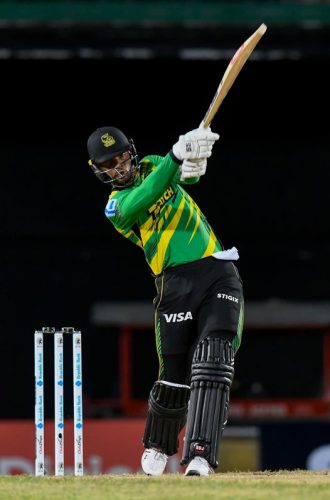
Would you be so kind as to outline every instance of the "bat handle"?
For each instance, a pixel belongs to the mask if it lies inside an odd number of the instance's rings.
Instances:
[[[205,124],[204,120],[202,120],[198,128],[201,129],[205,129],[209,127],[205,126]]]

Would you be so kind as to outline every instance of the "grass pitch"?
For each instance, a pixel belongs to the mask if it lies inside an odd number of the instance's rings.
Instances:
[[[169,474],[159,477],[148,477],[141,474],[84,476],[80,478],[72,476],[58,477],[51,476],[45,477],[23,476],[0,476],[0,499],[8,500],[12,499],[19,500],[24,499],[39,500],[54,499],[69,500],[74,499],[85,500],[152,500],[182,499],[187,500],[229,499],[260,500],[276,499],[287,500],[296,499],[321,500],[330,498],[330,471],[298,471],[220,473],[206,478],[198,477],[187,477],[177,474]]]

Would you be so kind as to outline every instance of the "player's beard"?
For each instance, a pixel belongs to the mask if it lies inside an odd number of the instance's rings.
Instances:
[[[113,181],[114,186],[123,187],[127,186],[131,186],[134,182],[136,175],[136,169],[132,163],[131,162],[127,171],[126,168],[119,169],[117,170],[118,176]]]

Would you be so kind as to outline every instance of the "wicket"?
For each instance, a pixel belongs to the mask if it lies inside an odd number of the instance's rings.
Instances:
[[[71,327],[65,327],[60,330],[50,327],[45,327],[40,330],[36,330],[34,336],[35,383],[35,437],[36,443],[35,476],[43,476],[45,473],[45,457],[44,453],[45,449],[44,436],[44,334],[50,334],[54,336],[54,417],[55,439],[55,476],[64,476],[64,379],[63,338],[63,334],[72,334],[73,374],[73,394],[74,438],[74,473],[77,477],[83,475],[83,419],[82,396],[82,377],[81,332]]]

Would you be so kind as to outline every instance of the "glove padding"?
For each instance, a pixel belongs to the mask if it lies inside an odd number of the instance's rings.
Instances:
[[[180,168],[181,172],[181,175],[180,180],[182,181],[188,178],[197,177],[201,177],[199,176],[205,175],[206,171],[207,163],[207,159],[205,158],[203,159],[197,160],[191,161],[193,160],[184,160]]]
[[[187,159],[202,159],[209,158],[212,152],[212,148],[215,142],[219,139],[219,135],[212,132],[210,128],[206,129],[200,128],[191,131],[185,134],[180,136],[178,142],[174,144],[172,149],[175,157],[180,161]]]

